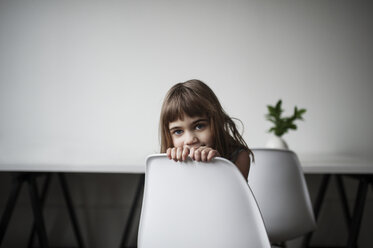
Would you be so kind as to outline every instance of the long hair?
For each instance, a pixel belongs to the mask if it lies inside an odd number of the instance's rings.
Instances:
[[[217,150],[223,158],[230,159],[233,152],[238,149],[245,149],[252,157],[252,153],[241,135],[238,131],[234,122],[231,117],[226,114],[214,92],[204,83],[202,81],[194,79],[181,83],[175,84],[167,93],[163,103],[160,117],[159,130],[161,138],[161,153],[165,153],[168,147],[173,147],[172,137],[169,128],[169,123],[183,118],[185,114],[190,117],[205,116],[209,119],[210,126],[213,136],[213,142],[214,146],[212,148]]]

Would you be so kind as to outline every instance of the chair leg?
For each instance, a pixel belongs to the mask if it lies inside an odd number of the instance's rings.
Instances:
[[[136,208],[141,200],[141,195],[144,189],[145,174],[141,174],[139,179],[135,195],[129,214],[129,217],[126,223],[126,224],[120,247],[123,248],[124,248],[128,241],[130,229],[133,224],[134,217],[136,209]]]
[[[0,226],[0,248],[5,235],[6,231],[8,225],[14,209],[17,200],[22,186],[23,182],[20,178],[19,180],[18,173],[17,175],[13,177],[12,187],[11,190],[10,194],[8,198],[7,204],[2,216]]]
[[[47,173],[46,176],[44,183],[42,187],[41,200],[40,198],[41,206],[41,211],[43,211],[49,187],[51,181],[52,175],[51,173]],[[30,234],[29,240],[28,247],[31,248],[34,242],[34,238],[36,233],[36,225],[35,221],[34,221],[32,230]]]
[[[46,232],[45,223],[43,218],[41,206],[36,183],[34,175],[29,175],[28,178],[29,188],[30,198],[31,200],[34,217],[35,222],[39,240],[39,243],[41,247],[48,247],[48,242]]]
[[[79,226],[77,219],[76,214],[73,207],[72,200],[70,194],[65,176],[65,174],[63,173],[58,173],[59,178],[63,193],[66,203],[70,217],[78,244],[81,248],[85,247],[81,234]]]

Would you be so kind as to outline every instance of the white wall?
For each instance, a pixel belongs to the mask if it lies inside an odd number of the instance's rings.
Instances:
[[[299,130],[285,136],[291,148],[300,153],[326,153],[371,154],[373,145],[371,126],[373,119],[371,112],[373,87],[371,83],[372,55],[372,4],[340,1],[112,1],[19,1],[1,0],[0,8],[0,163],[28,162],[51,163],[142,163],[146,155],[158,151],[158,119],[162,100],[167,90],[175,83],[193,78],[201,79],[211,86],[229,114],[241,119],[245,126],[245,138],[250,147],[264,146],[269,135],[266,131],[270,125],[264,118],[267,104],[274,104],[279,98],[283,99],[284,106],[290,113],[294,105],[307,108],[306,122],[299,124]]]
[[[285,136],[291,148],[301,154],[343,154],[370,155],[373,149],[372,118],[372,47],[373,5],[367,1],[193,1],[71,1],[30,1],[0,0],[0,163],[93,163],[97,164],[116,163],[143,163],[145,156],[158,150],[158,118],[162,100],[167,90],[175,83],[193,78],[202,79],[214,89],[228,113],[241,119],[245,126],[245,138],[250,147],[264,146],[269,136],[266,132],[270,125],[264,118],[267,104],[274,104],[279,98],[283,99],[285,108],[290,112],[294,105],[307,108],[306,121],[299,123],[299,130]],[[68,175],[71,189],[88,247],[118,247],[137,177],[128,175]],[[46,214],[52,222],[51,243],[75,245],[68,220],[64,226],[53,223],[66,213],[56,185],[47,203]],[[31,218],[29,201],[25,188],[5,241],[11,246],[24,245],[27,241]],[[343,244],[346,235],[340,214],[335,192],[326,207],[331,211],[322,212],[321,216],[335,216],[323,219],[329,224],[336,223],[341,232],[331,237],[329,230],[320,231],[314,242],[324,244],[328,236],[332,245]],[[371,247],[370,222],[372,212],[367,213],[360,238],[359,247]],[[1,173],[0,208],[5,206],[10,177]],[[371,198],[366,209],[372,209]],[[311,195],[317,190],[311,187]],[[66,239],[61,233],[71,236]]]

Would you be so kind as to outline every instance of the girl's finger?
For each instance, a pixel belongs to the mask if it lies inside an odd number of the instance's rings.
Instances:
[[[171,155],[171,148],[168,148],[166,151],[167,156],[170,160],[172,158]]]
[[[207,160],[207,161],[211,161],[212,159],[213,158],[217,156],[218,156],[218,152],[216,150],[212,150],[208,153]]]
[[[195,149],[194,156],[194,160],[196,161],[200,161],[201,159],[201,151],[202,150],[198,149],[196,151]]]
[[[201,160],[205,162],[209,161],[208,160],[208,155],[211,150],[214,150],[211,148],[206,148],[202,150],[201,153]]]
[[[182,147],[178,147],[177,150],[177,152],[176,155],[177,153],[176,157],[177,161],[181,161],[182,157],[182,150],[183,148]]]
[[[185,161],[187,159],[187,155],[188,156],[190,151],[188,147],[184,147],[182,154],[182,161]]]
[[[193,146],[190,150],[190,154],[189,152],[191,159],[195,160],[193,159],[195,159],[194,153],[195,155],[195,149]]]
[[[174,148],[176,147],[172,148],[171,153],[171,157],[174,161],[178,161],[176,159],[176,148]]]

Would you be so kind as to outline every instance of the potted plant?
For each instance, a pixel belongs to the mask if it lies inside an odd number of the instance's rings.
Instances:
[[[297,120],[304,120],[303,116],[307,109],[299,109],[295,105],[293,115],[288,117],[282,117],[283,110],[281,104],[282,106],[282,100],[280,99],[275,106],[267,105],[268,110],[268,114],[266,114],[266,119],[275,124],[269,130],[269,132],[273,132],[274,136],[268,141],[266,146],[269,148],[288,149],[286,142],[281,137],[290,130],[296,130],[297,126],[293,123]]]

